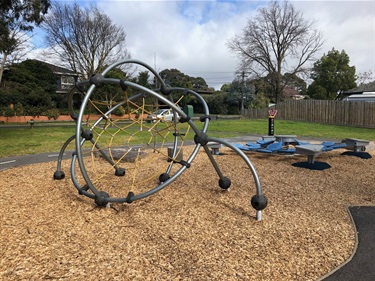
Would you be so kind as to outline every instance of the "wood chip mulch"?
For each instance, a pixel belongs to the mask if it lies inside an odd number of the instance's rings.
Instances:
[[[130,204],[112,204],[112,208],[97,208],[92,199],[79,195],[71,181],[69,171],[70,160],[63,160],[63,168],[68,177],[60,181],[53,180],[52,176],[56,168],[56,162],[51,162],[14,168],[0,172],[1,237],[0,242],[0,280],[249,280],[317,280],[347,260],[351,255],[355,246],[355,233],[346,207],[352,205],[375,205],[374,173],[375,169],[375,152],[369,151],[373,158],[367,159],[341,154],[344,150],[331,151],[318,156],[315,160],[328,163],[332,168],[320,171],[294,167],[293,163],[307,161],[305,156],[289,156],[246,153],[258,172],[264,193],[268,199],[268,206],[263,212],[261,221],[256,221],[254,209],[250,206],[250,199],[255,193],[255,185],[249,170],[242,159],[230,150],[223,148],[224,155],[215,156],[225,175],[231,178],[233,184],[229,192],[222,192],[218,186],[218,178],[206,154],[201,150],[189,168],[171,184],[156,194]],[[184,151],[184,155],[190,155],[188,146]]]

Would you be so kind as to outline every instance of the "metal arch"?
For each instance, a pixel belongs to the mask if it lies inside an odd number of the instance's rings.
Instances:
[[[172,109],[173,113],[179,115],[193,130],[197,138],[195,147],[188,158],[180,168],[172,175],[168,179],[143,193],[137,194],[129,194],[125,197],[112,198],[112,197],[104,198],[106,203],[130,203],[134,201],[142,199],[156,193],[177,179],[189,166],[193,161],[202,146],[208,156],[220,179],[224,178],[219,166],[212,155],[207,146],[207,142],[215,142],[223,145],[231,149],[239,155],[249,168],[255,183],[256,191],[256,196],[263,196],[260,180],[255,168],[248,157],[241,150],[224,140],[217,138],[209,137],[207,133],[209,124],[209,109],[204,99],[198,94],[192,90],[178,87],[168,87],[156,71],[148,65],[140,61],[131,59],[125,59],[117,62],[106,68],[97,78],[97,82],[101,84],[113,84],[121,86],[126,86],[137,90],[143,93],[131,97],[111,107],[93,124],[89,130],[93,130],[102,120],[107,118],[115,110],[129,101],[140,97],[144,95],[152,96]],[[89,101],[97,86],[93,81],[90,80],[81,82],[78,86],[89,85],[88,89],[84,95],[78,114],[76,116],[71,107],[72,117],[76,122],[76,128],[75,135],[71,137],[66,141],[61,149],[58,159],[57,171],[61,173],[61,160],[64,152],[69,143],[75,141],[75,152],[73,153],[70,171],[73,184],[80,194],[96,200],[98,197],[102,196],[101,192],[95,186],[91,180],[85,165],[82,152],[82,146],[87,140],[80,135],[84,129],[82,125],[84,113]],[[133,82],[107,77],[105,77],[110,70],[124,64],[137,64],[143,66],[153,74],[161,86],[159,89],[153,90]],[[186,113],[178,106],[174,102],[168,94],[172,92],[178,92],[184,95],[191,95],[198,99],[202,106],[206,117],[203,121],[203,129],[199,129]],[[77,165],[79,167],[80,173],[85,183],[83,187],[80,185],[77,179],[76,170]],[[173,144],[173,156],[175,155],[179,143],[176,135]],[[116,169],[116,165],[110,158],[103,155],[106,161]],[[265,206],[260,209],[256,209],[256,216],[257,220],[261,220],[261,211]],[[100,145],[95,142],[90,140],[98,151],[102,152]],[[173,164],[173,160],[166,172],[169,174]],[[68,98],[73,99],[74,93]],[[177,121],[174,121],[176,126]]]

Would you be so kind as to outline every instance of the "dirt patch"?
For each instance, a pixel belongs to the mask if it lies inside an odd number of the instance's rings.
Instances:
[[[264,193],[270,202],[264,211],[262,221],[255,221],[255,212],[250,205],[250,199],[255,193],[255,186],[250,173],[241,158],[229,150],[221,149],[226,155],[215,156],[224,174],[232,179],[232,186],[229,192],[222,192],[218,186],[218,177],[203,150],[199,152],[191,167],[169,186],[154,195],[130,204],[118,205],[112,204],[113,208],[97,208],[92,200],[79,195],[71,182],[69,173],[65,180],[55,181],[51,179],[57,163],[52,162],[9,169],[0,173],[1,234],[0,247],[1,254],[0,280],[29,280],[52,279],[85,280],[316,280],[338,266],[350,257],[355,245],[355,234],[346,207],[350,205],[375,205],[374,173],[375,161],[374,157],[367,159],[346,155],[339,150],[322,154],[315,160],[328,163],[332,168],[320,171],[294,167],[293,163],[307,161],[305,156],[288,156],[247,153],[258,172]],[[63,161],[64,172],[69,171],[70,161]]]

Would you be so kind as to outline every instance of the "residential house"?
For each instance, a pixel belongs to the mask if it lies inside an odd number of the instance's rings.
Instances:
[[[57,88],[56,89],[56,93],[63,93],[61,94],[67,93],[72,86],[74,86],[77,81],[80,75],[71,70],[53,64],[38,60],[35,60],[44,64],[50,68],[56,76],[56,84]]]

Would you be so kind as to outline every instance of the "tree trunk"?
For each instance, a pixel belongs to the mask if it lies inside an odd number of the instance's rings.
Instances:
[[[6,63],[7,55],[8,54],[4,53],[3,58],[1,62],[0,69],[0,85],[1,85],[3,73],[4,73],[5,63]]]

